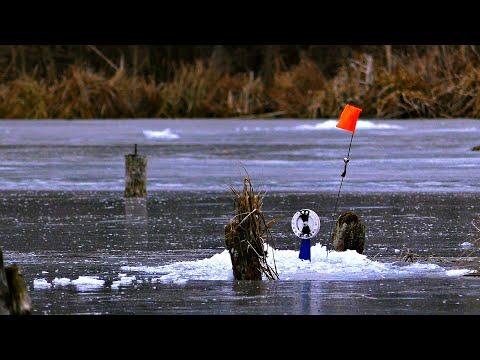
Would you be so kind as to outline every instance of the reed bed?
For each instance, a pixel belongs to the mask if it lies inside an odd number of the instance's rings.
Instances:
[[[162,81],[121,64],[106,71],[94,71],[85,63],[72,63],[60,74],[52,65],[46,75],[40,77],[36,71],[14,70],[12,63],[7,65],[0,88],[0,117],[5,118],[55,119],[114,118],[229,118],[233,117],[256,118],[274,117],[293,118],[337,118],[340,110],[347,102],[355,103],[362,107],[362,116],[369,118],[393,119],[416,118],[480,118],[480,56],[473,47],[464,45],[452,46],[435,46],[429,47],[422,53],[411,52],[407,54],[388,52],[387,60],[378,53],[353,52],[335,71],[334,75],[324,73],[320,63],[305,53],[301,55],[298,63],[291,66],[273,66],[271,80],[267,81],[258,73],[251,71],[231,73],[220,67],[212,60],[204,59],[171,67],[172,76],[168,80]],[[282,59],[277,56],[272,63],[282,64]]]
[[[315,117],[323,114],[312,104],[315,100],[317,92],[325,88],[327,82],[324,76],[316,64],[305,56],[302,56],[298,65],[294,66],[290,71],[279,71],[275,72],[272,86],[267,89],[267,95],[274,102],[276,111],[282,111],[286,116],[294,118],[301,117]]]
[[[42,80],[38,81],[28,76],[23,76],[6,84],[0,85],[0,117],[10,119],[25,118],[30,119],[49,118],[51,114],[50,109],[50,105],[52,102],[53,96],[50,92],[46,83]]]

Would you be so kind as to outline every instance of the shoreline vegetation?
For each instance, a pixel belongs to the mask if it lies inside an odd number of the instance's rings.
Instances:
[[[55,119],[182,118],[336,118],[347,102],[362,107],[362,116],[374,119],[480,118],[480,45],[371,45],[367,46],[289,45],[256,45],[246,46],[218,45],[201,46],[173,45],[0,45],[0,118],[5,119]]]

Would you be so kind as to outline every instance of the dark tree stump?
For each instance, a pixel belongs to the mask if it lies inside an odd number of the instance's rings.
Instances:
[[[0,315],[30,315],[32,312],[32,303],[26,284],[18,266],[14,264],[6,267],[3,266],[3,256],[0,248]]]
[[[365,244],[365,225],[361,221],[358,215],[349,211],[341,215],[336,223],[332,238],[333,246],[336,251],[355,250],[361,254],[363,253]]]
[[[10,314],[9,303],[10,294],[6,275],[5,270],[3,266],[3,255],[1,249],[0,250],[0,315],[8,315]]]

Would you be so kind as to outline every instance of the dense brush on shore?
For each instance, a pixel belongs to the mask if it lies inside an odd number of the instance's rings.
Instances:
[[[267,46],[262,66],[255,70],[231,71],[231,56],[223,53],[216,47],[211,55],[173,63],[168,68],[168,75],[162,76],[150,69],[165,63],[165,58],[148,57],[148,65],[140,66],[138,48],[127,58],[122,56],[117,62],[96,47],[91,46],[91,57],[105,66],[94,66],[90,62],[66,58],[60,68],[58,51],[51,54],[39,50],[28,57],[24,54],[30,47],[0,46],[0,118],[8,119],[162,118],[222,118],[245,117],[320,118],[337,118],[345,103],[354,103],[363,108],[362,117],[387,119],[398,118],[480,118],[480,58],[475,46],[457,45],[416,47],[403,46],[401,51],[393,51],[391,46],[362,47],[350,50],[344,58],[338,59],[330,68],[313,51],[300,51],[296,62],[285,63],[285,56],[273,46]],[[331,55],[327,59],[330,65],[333,61]],[[35,56],[39,62],[35,67]]]

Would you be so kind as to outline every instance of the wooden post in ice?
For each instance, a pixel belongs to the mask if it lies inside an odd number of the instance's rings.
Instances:
[[[22,274],[18,266],[14,264],[6,267],[3,264],[3,255],[0,248],[0,315],[30,315],[32,312],[32,302]]]
[[[147,160],[146,156],[138,155],[137,152],[137,144],[135,144],[134,154],[129,154],[125,155],[125,164],[126,168],[125,179],[125,188],[124,197],[129,198],[133,197],[138,198],[146,198],[147,194],[146,186],[147,170]]]
[[[336,223],[334,231],[332,235],[333,246],[336,251],[355,250],[362,255],[365,244],[365,225],[361,221],[358,215],[352,212],[348,211],[340,216]]]

